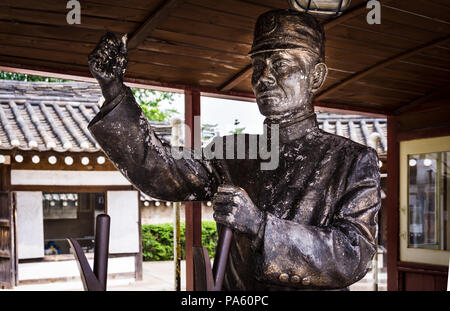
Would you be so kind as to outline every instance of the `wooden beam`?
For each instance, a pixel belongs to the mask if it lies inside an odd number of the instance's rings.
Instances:
[[[352,113],[355,114],[355,113],[368,116],[385,118],[387,116],[387,112],[383,110],[379,109],[363,107],[357,107],[345,104],[330,102],[316,101],[313,103],[315,111],[325,111],[337,113],[343,113],[348,114]]]
[[[340,82],[335,84],[322,92],[315,99],[319,100],[332,93],[342,88],[347,85],[356,81],[374,72],[390,65],[400,60],[411,56],[422,51],[430,48],[437,45],[447,43],[450,39],[448,35],[443,38],[437,39],[419,46],[396,55],[380,62],[362,71],[356,73],[347,78]]]
[[[138,282],[143,280],[143,254],[142,235],[142,214],[140,206],[141,201],[140,199],[140,195],[141,197],[140,191],[137,191],[138,211],[138,221],[139,251],[140,252],[135,255],[135,278]]]
[[[387,209],[386,207],[387,215],[387,286],[389,291],[394,291],[399,289],[399,276],[397,268],[397,263],[399,259],[399,144],[397,140],[398,126],[397,117],[393,116],[388,116],[387,121],[387,137],[388,141],[387,158],[387,172],[388,176],[387,181]]]
[[[186,290],[190,291],[194,290],[194,272],[193,247],[201,246],[201,235],[202,231],[201,224],[201,202],[185,202],[185,232],[186,276]],[[201,147],[200,100],[200,92],[187,90],[185,93],[185,122],[190,131],[185,131],[185,147]]]
[[[125,185],[121,186],[116,185],[90,186],[89,185],[83,186],[72,185],[66,186],[59,186],[55,185],[51,186],[41,185],[11,185],[11,191],[37,191],[61,193],[66,192],[84,192],[82,193],[90,192],[94,192],[117,191],[129,191],[134,190],[139,191],[131,185],[127,186]]]
[[[450,125],[446,124],[448,125],[445,125],[434,127],[421,128],[398,132],[397,137],[397,141],[403,141],[419,139],[437,137],[446,136],[450,135]]]
[[[390,113],[394,115],[399,115],[412,109],[417,107],[435,97],[441,94],[449,93],[449,91],[450,85],[446,85],[445,87],[439,88],[432,91],[424,95],[417,98],[410,102],[395,109]]]
[[[11,165],[5,164],[0,164],[0,191],[10,191],[11,189]]]
[[[366,3],[362,3],[351,10],[345,13],[339,17],[329,21],[326,21],[323,25],[325,31],[326,31],[354,17],[363,14],[367,10]],[[247,78],[251,74],[252,70],[252,65],[249,65],[220,87],[219,88],[220,91],[226,91],[231,90],[235,86]],[[391,1],[393,0],[386,0],[383,4]]]
[[[142,24],[131,36],[128,43],[128,49],[131,50],[135,49],[149,36],[151,32],[165,20],[184,0],[168,0]]]
[[[359,15],[369,12],[368,11],[366,2],[363,2],[345,13],[339,17],[331,20],[326,21],[323,25],[325,31],[327,31],[336,26],[343,23],[348,20]],[[392,0],[384,0],[381,5],[384,5],[388,3],[394,1]]]
[[[219,90],[223,92],[224,91],[228,91],[232,89],[233,87],[237,85],[248,77],[252,72],[252,65],[249,65],[246,67],[232,78],[220,87]]]
[[[125,76],[124,81],[126,85],[131,87],[178,93],[182,93],[186,90],[193,90],[201,92],[202,96],[214,97],[227,99],[247,101],[254,101],[255,97],[253,93],[240,92],[236,91],[220,91],[215,88],[198,86],[168,82],[158,81],[147,79],[129,77]],[[47,67],[17,64],[15,63],[5,63],[0,61],[0,71],[18,73],[41,76],[69,80],[94,83],[98,83],[97,82],[88,71],[73,71]]]

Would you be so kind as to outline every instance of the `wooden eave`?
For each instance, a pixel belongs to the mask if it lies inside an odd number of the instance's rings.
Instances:
[[[87,56],[106,30],[121,35],[127,33],[130,39],[129,64],[125,79],[130,85],[174,91],[196,90],[205,95],[250,100],[254,100],[250,82],[252,69],[247,54],[251,47],[254,23],[260,14],[271,9],[288,7],[287,0],[224,0],[220,1],[202,0],[157,0],[147,1],[91,0],[81,1],[81,25],[69,25],[66,21],[66,2],[54,0],[40,1],[39,6],[33,0],[5,0],[0,3],[0,70],[42,74],[93,82],[87,66]],[[367,10],[365,0],[353,0],[350,9],[339,17],[322,21],[326,30],[326,62],[329,68],[328,80],[316,98],[316,106],[327,108],[388,115],[425,105],[427,96],[448,92],[446,87],[450,82],[450,5],[447,0],[382,0],[381,25],[369,25],[366,20]]]

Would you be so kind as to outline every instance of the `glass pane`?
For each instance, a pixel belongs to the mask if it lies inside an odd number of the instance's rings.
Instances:
[[[93,252],[94,247],[95,219],[98,214],[104,213],[105,209],[104,193],[43,193],[44,235],[44,249],[46,255],[70,254],[71,250],[66,240],[68,238],[75,238],[79,243],[85,253]]]
[[[43,215],[44,219],[76,219],[77,217],[78,195],[70,193],[43,193]]]
[[[408,231],[409,235],[408,242],[408,247],[413,248],[417,248],[443,250],[449,250],[449,246],[447,214],[448,198],[449,187],[448,183],[449,169],[447,164],[450,157],[450,152],[434,153],[410,155],[408,157]]]

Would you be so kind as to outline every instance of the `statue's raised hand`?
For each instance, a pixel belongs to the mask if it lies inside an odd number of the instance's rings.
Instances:
[[[123,76],[125,72],[128,60],[127,61],[126,35],[124,35],[120,41],[111,33],[106,33],[100,40],[95,48],[88,57],[90,72],[99,83],[102,89],[102,92],[106,102],[110,101],[116,97],[124,87],[123,82]]]

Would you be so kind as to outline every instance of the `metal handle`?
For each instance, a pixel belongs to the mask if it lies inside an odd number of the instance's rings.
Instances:
[[[94,255],[94,271],[92,271],[85,255],[78,242],[72,238],[67,239],[73,251],[78,266],[84,289],[87,291],[106,291],[108,258],[110,225],[110,216],[103,214],[99,214],[96,219],[96,229]]]
[[[214,291],[221,291],[222,287],[225,271],[228,259],[229,251],[230,246],[232,238],[232,231],[229,227],[224,227],[221,233],[221,237],[219,239],[217,252],[218,250],[217,263],[215,257],[214,262],[213,269],[214,279]]]
[[[223,227],[218,233],[219,233],[218,245],[213,265],[214,285],[214,290],[219,292],[222,288],[222,286],[226,268],[229,255],[229,251],[233,234],[231,229],[227,227]],[[221,175],[222,183],[227,184],[232,184],[232,180],[225,160],[216,160],[216,167]]]
[[[103,286],[106,290],[107,278],[107,268],[108,264],[109,244],[110,222],[110,216],[105,214],[101,214],[97,216],[96,221],[95,245],[94,252],[94,268],[93,272],[99,281]]]

